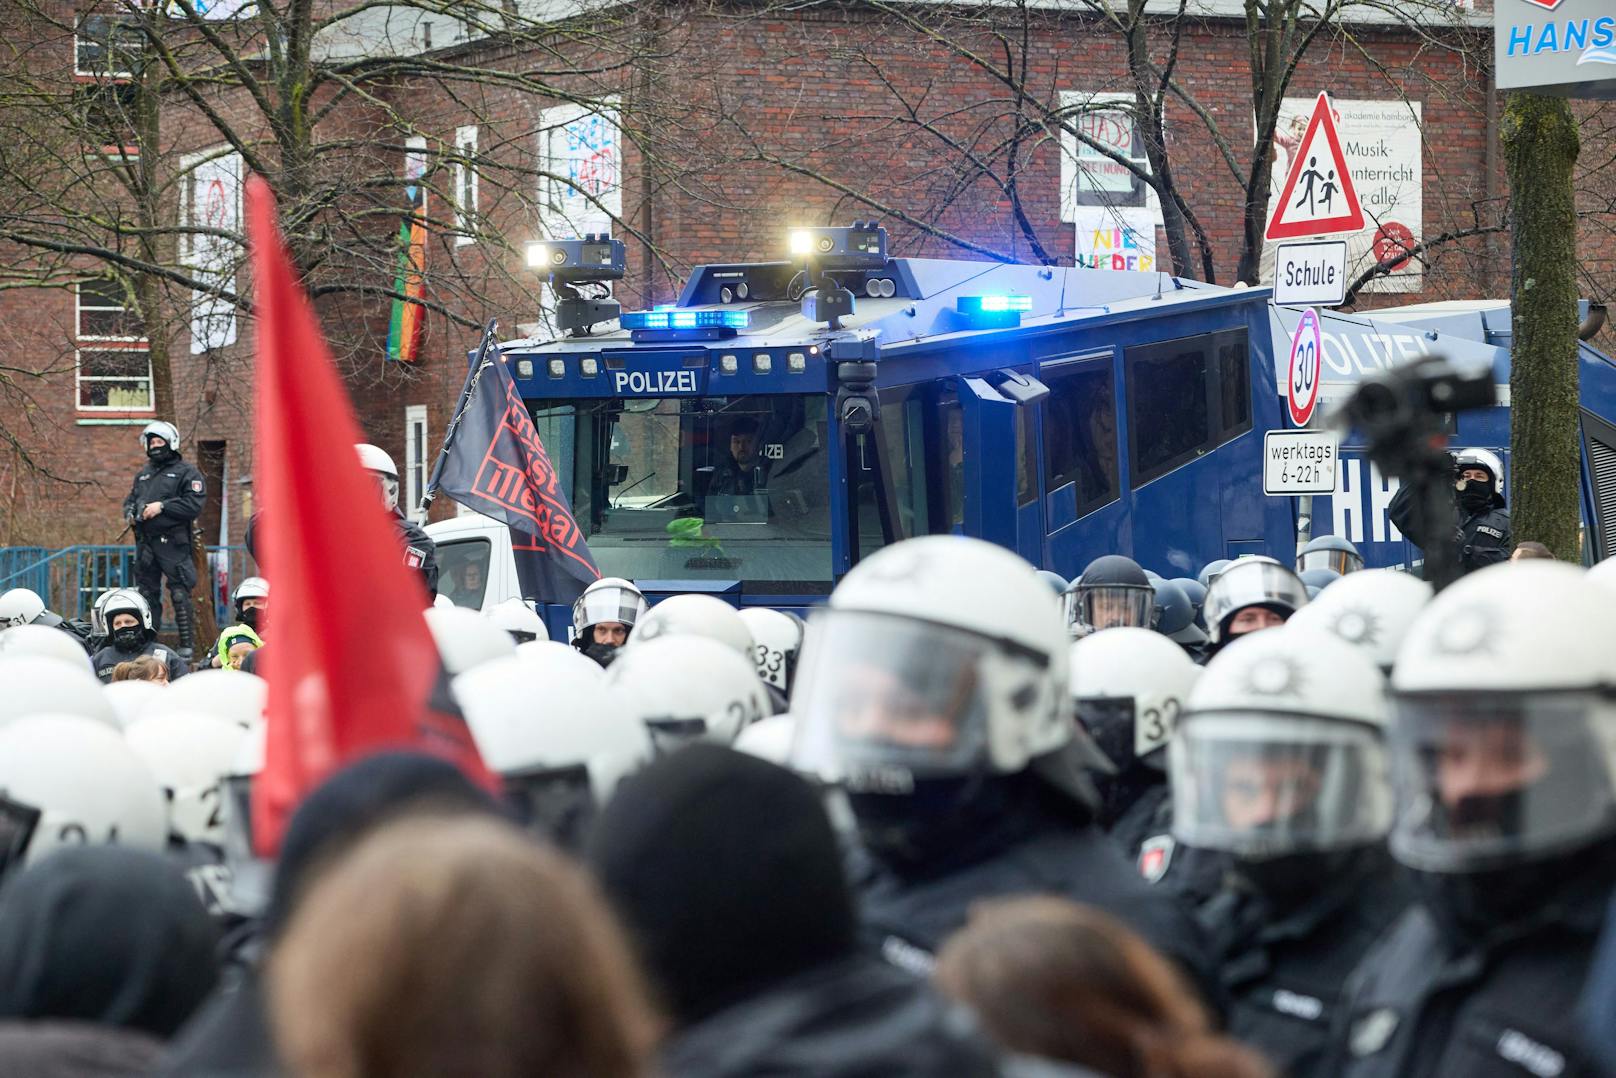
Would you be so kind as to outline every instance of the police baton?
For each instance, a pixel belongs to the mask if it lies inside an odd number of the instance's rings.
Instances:
[[[426,489],[422,496],[419,509],[427,510],[434,499],[441,480],[441,476],[462,420],[481,374],[489,361],[487,357],[497,332],[497,319],[490,319],[486,326],[476,354],[471,364],[453,416],[446,429],[445,438],[432,470]]]

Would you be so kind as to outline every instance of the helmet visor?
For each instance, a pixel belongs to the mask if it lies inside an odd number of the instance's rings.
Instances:
[[[597,624],[605,622],[615,622],[631,628],[645,609],[645,603],[641,593],[621,587],[607,587],[588,592],[578,598],[574,611],[574,626],[580,633]]]
[[[862,792],[909,793],[918,780],[957,776],[980,768],[989,758],[986,712],[981,682],[984,658],[997,647],[992,641],[954,629],[880,614],[828,611],[812,625],[791,711],[799,720],[792,766]]]
[[[1069,627],[1085,635],[1090,632],[1117,627],[1152,628],[1156,591],[1147,585],[1104,584],[1088,585],[1079,584],[1069,592],[1066,606]]]
[[[1231,712],[1193,716],[1180,727],[1169,748],[1170,783],[1173,793],[1173,833],[1189,845],[1225,851],[1248,860],[1346,848],[1381,841],[1391,824],[1392,805],[1385,755],[1379,735],[1368,726],[1320,719]]]
[[[1616,723],[1609,701],[1595,693],[1581,691],[1511,695],[1437,694],[1399,698],[1391,742],[1399,801],[1391,848],[1401,862],[1431,872],[1469,872],[1534,860],[1577,847],[1616,830],[1612,791],[1612,746]]]
[[[1209,589],[1204,609],[1206,624],[1215,638],[1221,639],[1224,634],[1225,622],[1231,615],[1248,606],[1263,605],[1293,613],[1307,603],[1307,592],[1301,580],[1290,570],[1276,563],[1255,560],[1232,565],[1220,575]]]
[[[1141,754],[1137,746],[1135,716],[1135,700],[1131,697],[1089,697],[1076,700],[1076,710],[1078,721],[1107,759],[1121,769]]]
[[[0,794],[0,879],[13,867],[21,863],[26,854],[41,815],[38,809]]]
[[[1363,569],[1363,558],[1350,550],[1322,549],[1303,553],[1297,568],[1299,573],[1317,569],[1327,569],[1343,575]]]

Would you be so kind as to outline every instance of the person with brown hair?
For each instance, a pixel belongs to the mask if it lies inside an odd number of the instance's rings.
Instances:
[[[489,817],[464,815],[456,817],[409,816],[380,827],[313,880],[269,958],[267,967],[271,1022],[282,1059],[298,1078],[362,1078],[473,1074],[483,1078],[627,1078],[644,1072],[658,1026],[626,946],[590,881],[559,854],[536,844],[512,826]]]
[[[1540,542],[1527,540],[1518,542],[1509,560],[1514,561],[1530,559],[1554,559],[1555,555],[1546,545]]]
[[[131,660],[118,663],[113,669],[111,681],[116,682],[129,680],[152,681],[166,684],[169,680],[167,667],[152,656],[142,655]]]
[[[973,1009],[985,1030],[1010,1052],[1076,1064],[1115,1078],[1265,1078],[1273,1073],[1258,1055],[1232,1040],[1213,1033],[1208,1014],[1169,962],[1117,919],[1099,910],[1052,895],[989,900],[974,907],[967,925],[948,939],[939,954],[933,980],[942,991]]]

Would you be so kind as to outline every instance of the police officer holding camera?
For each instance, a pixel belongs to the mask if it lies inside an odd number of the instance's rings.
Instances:
[[[1512,544],[1510,518],[1502,492],[1502,471],[1500,461],[1492,452],[1480,449],[1465,449],[1454,456],[1456,526],[1450,534],[1460,572],[1465,573],[1510,559]],[[1415,495],[1413,485],[1405,483],[1392,498],[1387,508],[1389,520],[1422,549],[1429,550],[1433,543],[1444,540],[1440,522],[1433,526],[1429,524]]]
[[[192,659],[194,644],[192,593],[197,581],[190,531],[205,502],[205,482],[199,470],[180,456],[180,435],[175,425],[160,420],[146,425],[141,436],[147,458],[123,504],[124,517],[133,528],[136,544],[135,576],[137,588],[151,609],[154,621],[160,620],[163,582],[166,577],[180,644],[179,653],[187,663]]]

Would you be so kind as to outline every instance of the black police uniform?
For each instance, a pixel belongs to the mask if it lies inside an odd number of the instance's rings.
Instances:
[[[891,963],[918,973],[927,971],[944,940],[965,924],[970,906],[981,899],[1026,894],[1056,894],[1104,910],[1130,926],[1159,951],[1176,961],[1184,972],[1211,992],[1214,981],[1198,928],[1170,894],[1152,889],[1137,875],[1114,844],[1076,805],[1056,807],[1051,803],[1061,796],[1051,792],[1047,797],[1019,800],[1007,806],[998,818],[955,847],[942,863],[914,866],[889,864],[859,848],[851,854],[850,877],[860,893],[864,940]]]
[[[1311,857],[1272,867],[1296,870],[1291,886],[1305,890],[1292,901],[1276,900],[1248,886],[1226,888],[1200,906],[1196,915],[1208,942],[1227,1006],[1227,1033],[1259,1050],[1285,1076],[1325,1075],[1344,982],[1409,903],[1412,894],[1382,847],[1330,863],[1329,859]]]
[[[1475,512],[1466,512],[1455,505],[1449,540],[1454,544],[1461,570],[1466,573],[1508,560],[1513,547],[1510,517],[1502,496],[1494,491],[1489,506]],[[1388,520],[1424,551],[1443,537],[1427,526],[1423,513],[1414,496],[1415,487],[1405,482],[1393,496],[1387,506]]]
[[[146,642],[139,651],[124,651],[110,644],[103,647],[94,654],[92,661],[96,675],[102,682],[110,682],[114,668],[119,664],[144,656],[151,656],[165,664],[171,681],[188,673],[188,668],[184,660],[173,648],[154,640]]]
[[[1612,874],[1608,866],[1589,865],[1587,874],[1560,888],[1544,886],[1526,917],[1480,940],[1443,928],[1431,909],[1420,903],[1410,907],[1368,955],[1347,986],[1333,1034],[1333,1067],[1325,1073],[1351,1078],[1591,1078],[1601,1073],[1582,1049],[1576,1011],[1611,892]],[[1532,881],[1539,871],[1533,864],[1513,868],[1518,881]]]
[[[1160,793],[1149,796],[1136,818],[1129,822],[1125,853],[1144,880],[1154,888],[1171,896],[1188,910],[1194,910],[1222,890],[1231,858],[1226,852],[1192,846],[1177,840],[1172,834],[1172,800],[1169,787],[1164,786]]]
[[[193,649],[192,592],[197,582],[190,532],[207,496],[203,474],[172,450],[161,460],[148,460],[136,477],[123,504],[125,517],[133,526],[136,543],[135,584],[157,618],[162,608],[162,581],[166,578],[182,649]],[[140,519],[146,506],[161,501],[163,510],[150,520]]]
[[[405,564],[419,572],[430,598],[437,596],[439,571],[435,543],[427,534],[421,526],[395,509],[394,520],[400,534]]]

